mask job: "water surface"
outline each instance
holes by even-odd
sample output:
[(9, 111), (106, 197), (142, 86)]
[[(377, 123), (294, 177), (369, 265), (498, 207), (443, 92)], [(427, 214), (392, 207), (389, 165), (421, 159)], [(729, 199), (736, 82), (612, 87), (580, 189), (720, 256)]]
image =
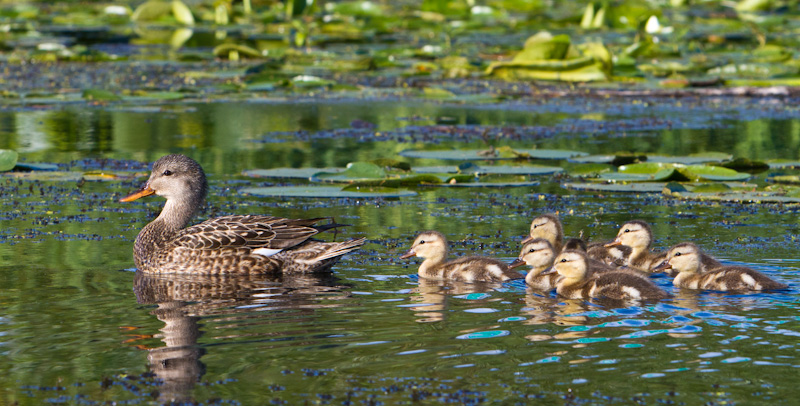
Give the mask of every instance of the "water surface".
[[(28, 162), (50, 162), (72, 170), (105, 169), (146, 172), (148, 163), (169, 152), (182, 152), (199, 160), (209, 174), (212, 195), (201, 218), (236, 213), (263, 213), (291, 217), (331, 216), (352, 226), (337, 238), (368, 237), (364, 249), (340, 261), (332, 277), (190, 278), (148, 277), (134, 273), (131, 251), (136, 232), (161, 209), (160, 199), (121, 205), (118, 198), (138, 187), (142, 179), (119, 182), (38, 182), (0, 177), (0, 398), (3, 404), (94, 404), (109, 401), (143, 404), (178, 401), (212, 404), (405, 404), (652, 403), (766, 404), (791, 403), (798, 362), (797, 243), (800, 233), (797, 206), (680, 202), (656, 195), (580, 193), (561, 189), (558, 177), (543, 177), (538, 187), (506, 189), (419, 189), (419, 196), (397, 200), (300, 199), (260, 198), (238, 194), (239, 188), (276, 182), (240, 176), (242, 169), (341, 166), (353, 161), (395, 156), (403, 149), (438, 145), (483, 148), (488, 143), (517, 147), (566, 148), (598, 153), (632, 150), (674, 155), (716, 150), (754, 159), (800, 159), (800, 123), (796, 103), (767, 99), (604, 101), (564, 99), (466, 105), (388, 100), (264, 101), (153, 105), (14, 105), (0, 109), (0, 148), (16, 148)], [(617, 304), (600, 301), (568, 301), (529, 291), (519, 283), (496, 286), (432, 283), (415, 279), (417, 260), (398, 261), (419, 230), (437, 229), (450, 237), (454, 255), (481, 254), (512, 260), (533, 216), (558, 210), (569, 236), (582, 232), (591, 239), (611, 239), (620, 223), (635, 217), (652, 223), (658, 249), (689, 239), (726, 262), (750, 266), (792, 285), (791, 292), (728, 294), (674, 290), (668, 277), (655, 280), (676, 297), (656, 303)]]

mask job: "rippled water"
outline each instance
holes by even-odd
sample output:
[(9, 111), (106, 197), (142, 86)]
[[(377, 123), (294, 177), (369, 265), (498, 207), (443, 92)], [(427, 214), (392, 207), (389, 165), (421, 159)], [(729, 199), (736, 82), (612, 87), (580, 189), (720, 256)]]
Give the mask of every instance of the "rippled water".
[[(292, 217), (332, 216), (351, 225), (340, 238), (366, 236), (370, 243), (335, 266), (332, 278), (183, 278), (149, 277), (135, 274), (130, 250), (137, 231), (161, 208), (159, 199), (127, 205), (115, 202), (141, 182), (39, 182), (0, 178), (0, 404), (96, 404), (108, 401), (133, 404), (179, 401), (209, 404), (431, 404), (435, 403), (556, 404), (761, 404), (792, 403), (798, 358), (798, 239), (800, 235), (797, 206), (684, 203), (653, 195), (579, 193), (561, 189), (556, 178), (544, 177), (535, 188), (468, 190), (420, 188), (418, 196), (399, 200), (292, 200), (249, 197), (236, 193), (241, 187), (272, 182), (241, 177), (241, 170), (285, 166), (324, 166), (390, 156), (403, 149), (432, 143), (481, 145), (483, 132), (512, 145), (573, 148), (595, 153), (632, 149), (674, 154), (714, 150), (755, 158), (799, 158), (800, 128), (797, 110), (775, 100), (608, 102), (554, 100), (527, 104), (479, 105), (364, 101), (224, 103), (203, 105), (80, 107), (7, 107), (0, 111), (0, 147), (19, 149), (29, 161), (47, 161), (78, 169), (104, 165), (89, 157), (148, 162), (167, 152), (183, 152), (197, 158), (208, 171), (213, 194), (203, 217), (235, 213), (264, 213)], [(413, 277), (418, 262), (397, 260), (419, 230), (436, 229), (450, 236), (455, 255), (482, 254), (512, 260), (533, 215), (559, 210), (569, 236), (581, 231), (592, 239), (611, 238), (621, 222), (637, 217), (652, 223), (659, 249), (690, 239), (726, 262), (753, 267), (791, 285), (791, 291), (753, 294), (729, 294), (675, 290), (667, 277), (655, 281), (676, 296), (662, 302), (621, 304), (598, 301), (566, 301), (528, 291), (519, 283), (490, 286), (434, 283)], [(129, 162), (128, 169), (145, 171), (145, 163)], [(376, 124), (367, 130), (357, 120)], [(582, 113), (588, 104), (596, 113)]]

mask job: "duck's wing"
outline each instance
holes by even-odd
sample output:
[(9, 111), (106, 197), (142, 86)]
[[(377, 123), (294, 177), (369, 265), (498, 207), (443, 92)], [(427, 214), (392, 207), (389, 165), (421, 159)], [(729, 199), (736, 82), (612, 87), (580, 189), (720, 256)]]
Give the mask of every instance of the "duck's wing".
[(307, 240), (314, 235), (330, 227), (313, 225), (325, 218), (303, 219), (291, 219), (269, 216), (227, 216), (215, 218), (181, 230), (173, 241), (175, 245), (185, 248), (203, 250), (216, 250), (224, 248), (254, 248), (284, 249), (295, 246)]

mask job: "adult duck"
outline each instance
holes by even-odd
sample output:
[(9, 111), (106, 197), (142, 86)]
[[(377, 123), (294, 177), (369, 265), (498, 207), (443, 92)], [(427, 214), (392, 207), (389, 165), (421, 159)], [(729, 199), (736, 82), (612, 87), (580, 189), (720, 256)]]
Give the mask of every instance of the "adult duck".
[(438, 231), (427, 231), (418, 235), (414, 241), (410, 250), (403, 254), (400, 258), (404, 259), (416, 256), (424, 259), (418, 270), (420, 278), (469, 282), (501, 282), (513, 279), (522, 279), (523, 275), (510, 269), (506, 263), (492, 258), (477, 256), (464, 257), (447, 261), (448, 245), (446, 237)]
[(319, 232), (340, 226), (336, 224), (316, 225), (325, 218), (294, 219), (257, 215), (233, 215), (214, 218), (192, 226), (186, 226), (205, 201), (208, 187), (204, 171), (196, 161), (183, 155), (172, 154), (155, 161), (150, 178), (140, 190), (119, 200), (126, 203), (155, 193), (167, 200), (159, 216), (140, 231), (134, 245), (134, 260), (139, 271), (151, 273), (243, 274), (281, 272), (324, 272), (343, 255), (355, 250), (364, 244), (364, 238), (340, 242), (323, 242), (310, 239)]

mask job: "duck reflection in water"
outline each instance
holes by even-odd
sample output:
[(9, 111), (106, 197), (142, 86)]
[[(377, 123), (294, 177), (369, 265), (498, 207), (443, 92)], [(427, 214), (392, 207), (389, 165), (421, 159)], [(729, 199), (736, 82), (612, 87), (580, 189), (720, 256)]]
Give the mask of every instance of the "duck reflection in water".
[[(271, 277), (243, 275), (210, 275), (206, 276), (156, 275), (137, 272), (134, 279), (134, 290), (138, 303), (158, 306), (150, 313), (164, 323), (159, 334), (153, 335), (164, 343), (163, 347), (151, 348), (141, 345), (136, 347), (147, 350), (150, 369), (163, 384), (159, 388), (159, 402), (164, 403), (193, 401), (192, 390), (205, 373), (205, 366), (200, 360), (209, 347), (198, 342), (203, 334), (201, 319), (223, 317), (228, 325), (243, 321), (249, 325), (281, 323), (270, 318), (277, 311), (295, 310), (294, 318), (311, 316), (317, 308), (342, 306), (337, 301), (348, 299), (350, 295), (333, 275), (294, 275), (285, 278), (281, 275)], [(220, 340), (232, 341), (243, 336), (234, 333), (216, 337)], [(247, 339), (255, 339), (251, 328)]]
[[(502, 287), (502, 283), (475, 282), (471, 283), (455, 281), (435, 280), (419, 278), (418, 287), (411, 290), (412, 295), (410, 300), (420, 304), (409, 308), (418, 316), (417, 322), (424, 323), (443, 321), (446, 317), (448, 305), (450, 297), (462, 295), (488, 293)], [(495, 297), (488, 296), (484, 299), (480, 299), (472, 300), (471, 303), (486, 303), (502, 300)]]

